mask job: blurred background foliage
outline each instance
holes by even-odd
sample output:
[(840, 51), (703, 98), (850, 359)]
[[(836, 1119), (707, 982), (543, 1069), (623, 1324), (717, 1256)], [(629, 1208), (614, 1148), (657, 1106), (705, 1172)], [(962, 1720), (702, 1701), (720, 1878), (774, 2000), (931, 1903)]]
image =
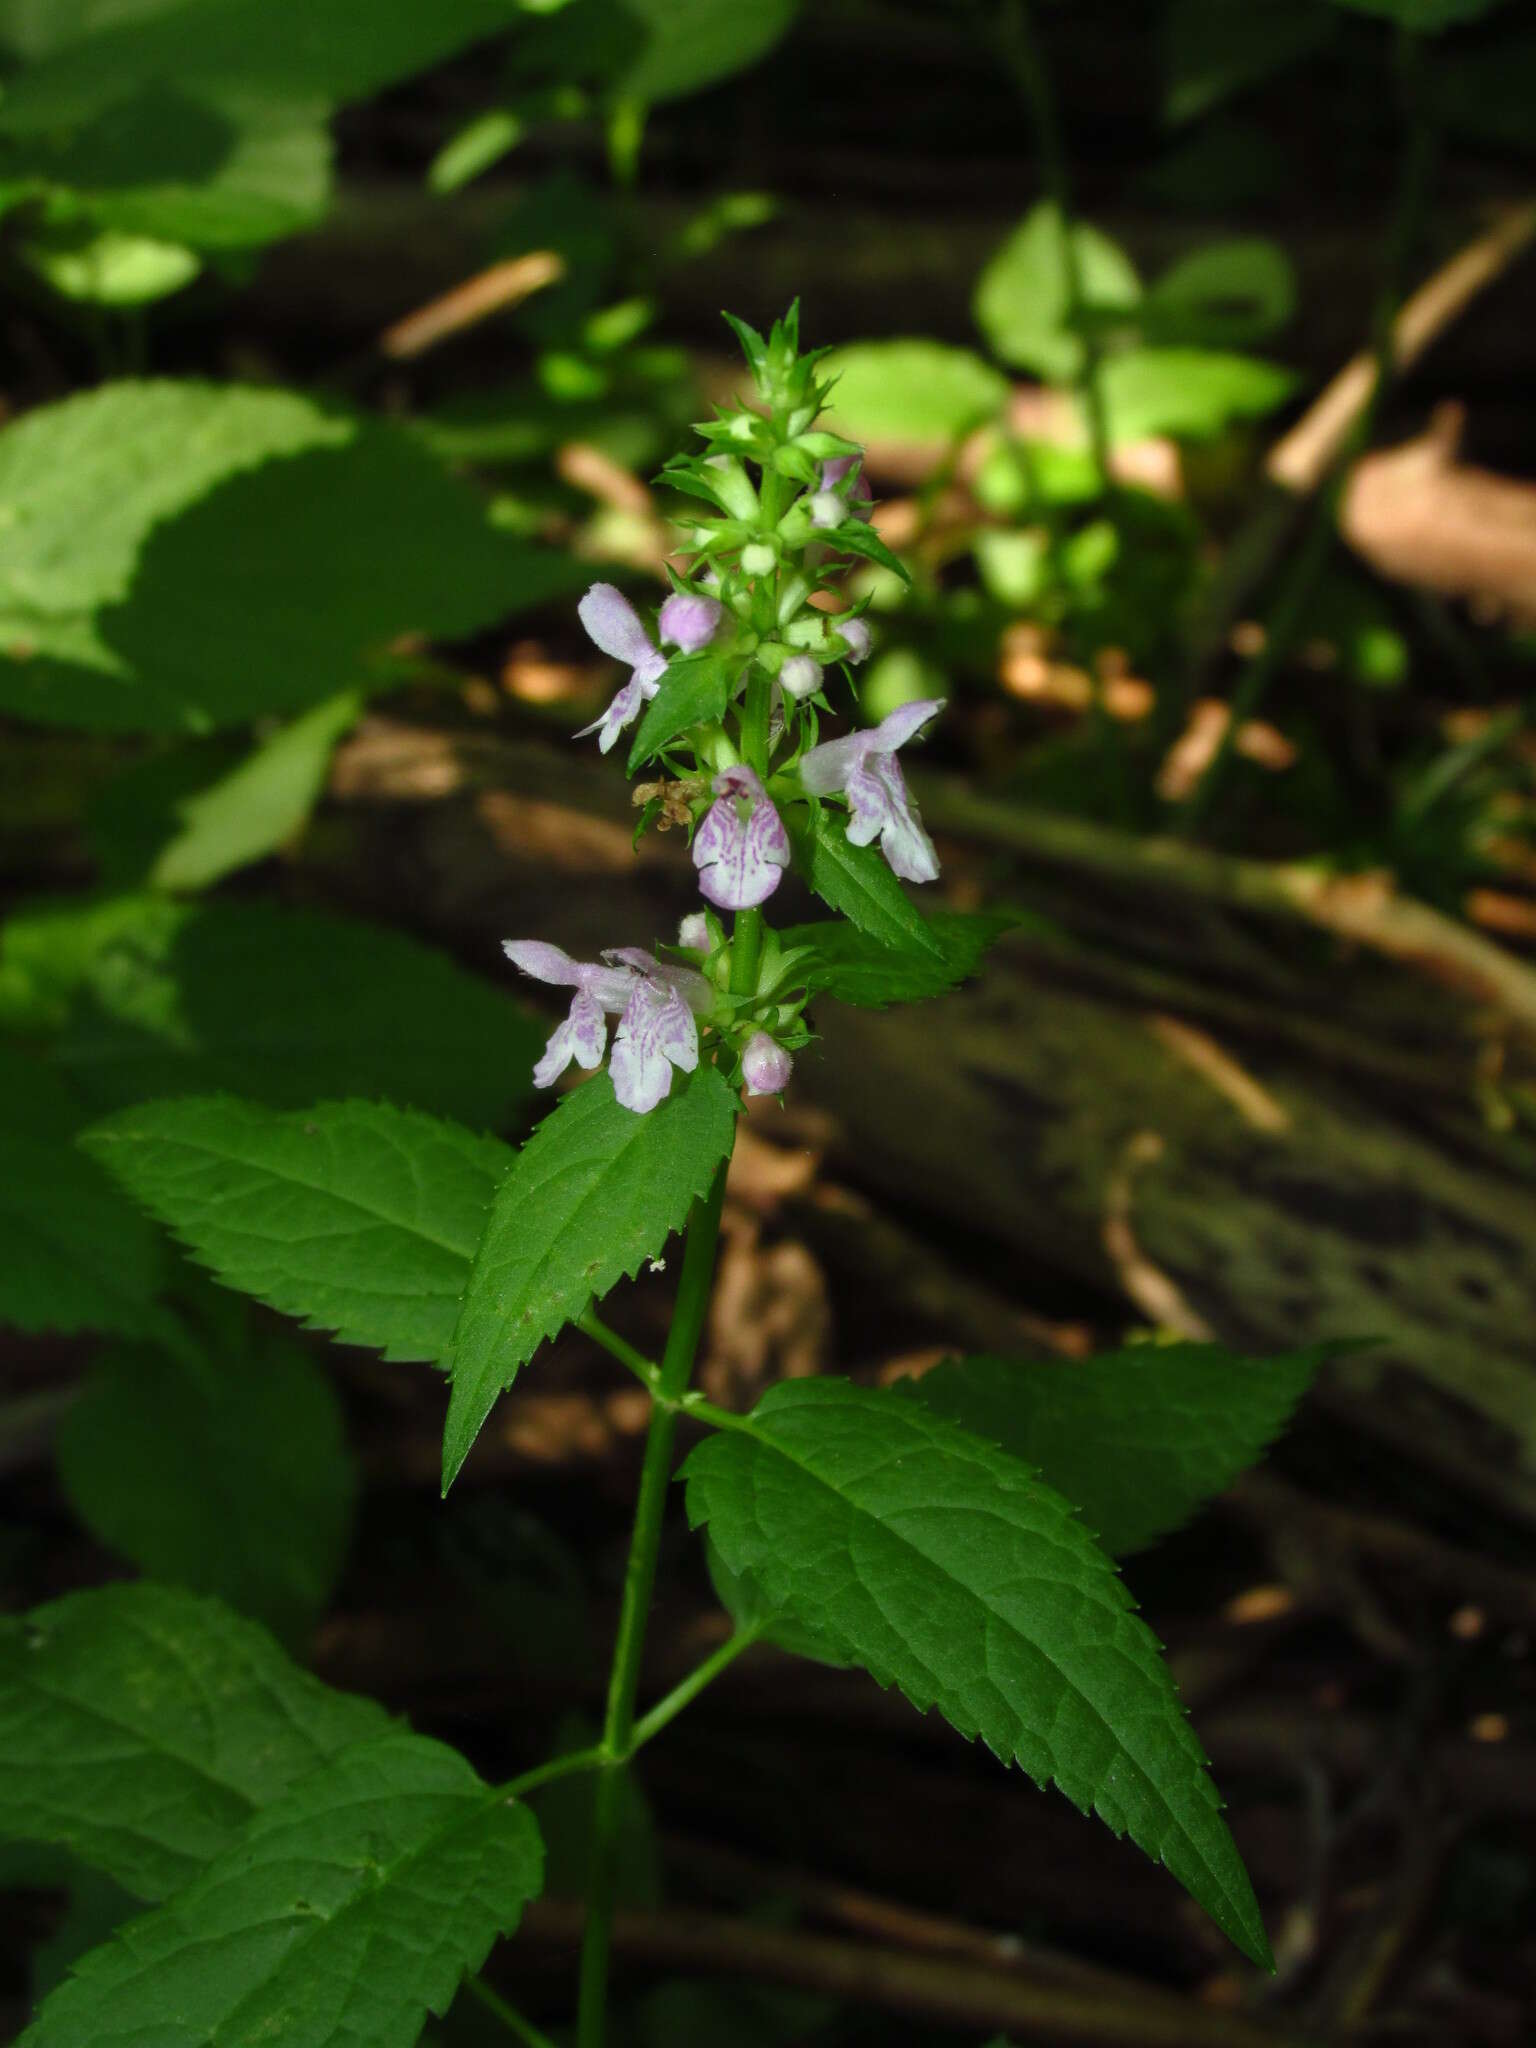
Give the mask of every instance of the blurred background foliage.
[[(1517, 2042), (1533, 2000), (1531, 1581), (1536, 1539), (1532, 1122), (1536, 1115), (1536, 411), (1531, 407), (1536, 29), (1516, 0), (451, 0), (0, 0), (0, 1217), (0, 1458), (16, 1481), (0, 1537), (9, 1604), (131, 1568), (219, 1592), (358, 1685), (510, 1768), (593, 1710), (638, 1420), (572, 1338), (444, 1512), (431, 1487), (442, 1393), (221, 1295), (73, 1144), (92, 1116), (148, 1097), (226, 1090), (286, 1108), (372, 1096), (519, 1137), (540, 1025), (495, 982), (496, 937), (535, 928), (577, 949), (665, 929), (687, 895), (678, 847), (633, 833), (611, 778), (568, 740), (611, 684), (575, 626), (573, 597), (598, 575), (658, 596), (677, 506), (650, 480), (690, 424), (738, 384), (721, 307), (764, 326), (798, 293), (809, 339), (833, 347), (835, 424), (867, 445), (878, 527), (913, 579), (853, 566), (877, 630), (864, 713), (935, 695), (951, 703), (921, 777), (953, 904), (1001, 903), (1023, 920), (981, 987), (940, 1010), (829, 1023), (789, 1115), (742, 1148), (707, 1371), (717, 1399), (822, 1367), (888, 1377), (955, 1345), (1065, 1359), (1128, 1334), (1280, 1347), (1351, 1334), (1383, 1340), (1337, 1361), (1274, 1471), (1133, 1568), (1209, 1735), (1283, 1958), (1273, 1992), (1245, 1985), (1111, 1845), (1057, 1836), (1047, 1811), (818, 1676), (803, 1756), (775, 1748), (786, 1684), (743, 1670), (688, 1757), (658, 1758), (632, 1816), (634, 2042), (1056, 2039), (1035, 1989), (1093, 1961), (1105, 2039), (1252, 2040), (1238, 2006), (1315, 2037)], [(37, 1858), (2, 1872), (19, 1901), (0, 1988), (16, 2013), (121, 1906)], [(682, 1904), (751, 1903), (735, 1988), (698, 1980)], [(710, 1624), (708, 1588), (687, 1587), (657, 1655), (680, 1671)], [(574, 1794), (545, 1815), (557, 1870), (578, 1870), (585, 1816)], [(531, 1969), (561, 1964), (570, 1931), (551, 1910)], [(629, 1311), (659, 1326), (666, 1281), (643, 1282)], [(856, 1942), (885, 1958), (875, 2019)], [(987, 1930), (1039, 1935), (1024, 1970)], [(439, 2030), (457, 2042), (495, 2025), (476, 2008)]]

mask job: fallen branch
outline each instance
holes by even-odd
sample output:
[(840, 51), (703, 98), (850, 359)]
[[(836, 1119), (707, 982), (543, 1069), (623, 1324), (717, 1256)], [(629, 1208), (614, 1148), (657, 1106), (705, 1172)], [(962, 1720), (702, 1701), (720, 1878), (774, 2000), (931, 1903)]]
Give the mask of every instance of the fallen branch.
[[(630, 1912), (615, 1915), (612, 1948), (618, 1957), (641, 1966), (744, 1979), (802, 1989), (850, 2003), (983, 2033), (1003, 2030), (1021, 2040), (1123, 2044), (1123, 2048), (1304, 2048), (1302, 2039), (1241, 2015), (1181, 1999), (1153, 1986), (1138, 1984), (1125, 1996), (1090, 1990), (1073, 1983), (1032, 1981), (1015, 1968), (904, 1952), (697, 1911)], [(585, 1920), (583, 1907), (545, 1899), (528, 1908), (518, 1942), (567, 1951), (579, 1944)]]

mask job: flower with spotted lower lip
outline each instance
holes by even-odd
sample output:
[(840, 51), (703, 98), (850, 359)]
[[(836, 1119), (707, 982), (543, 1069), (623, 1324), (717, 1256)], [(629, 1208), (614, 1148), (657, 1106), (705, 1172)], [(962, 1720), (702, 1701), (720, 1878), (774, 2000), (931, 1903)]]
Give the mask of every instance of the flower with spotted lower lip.
[(718, 907), (736, 910), (757, 907), (773, 894), (790, 859), (790, 846), (785, 828), (758, 775), (743, 763), (717, 773), (711, 785), (716, 798), (695, 835), (692, 852), (702, 894)]

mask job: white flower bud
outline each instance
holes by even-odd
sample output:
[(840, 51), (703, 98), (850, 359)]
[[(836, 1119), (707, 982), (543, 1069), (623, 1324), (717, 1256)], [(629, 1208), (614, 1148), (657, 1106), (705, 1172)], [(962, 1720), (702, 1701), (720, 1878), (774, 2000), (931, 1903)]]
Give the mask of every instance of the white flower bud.
[(685, 949), (706, 953), (710, 951), (711, 943), (707, 920), (703, 912), (694, 912), (681, 919), (678, 934), (678, 945)]
[(785, 695), (797, 701), (812, 695), (821, 687), (822, 675), (820, 665), (808, 654), (797, 654), (789, 657), (779, 670), (778, 681)]
[(757, 577), (771, 575), (775, 568), (777, 560), (774, 550), (764, 542), (752, 542), (743, 547), (740, 559), (742, 571), (747, 575)]
[(792, 1070), (792, 1061), (789, 1053), (776, 1043), (766, 1032), (759, 1030), (748, 1041), (742, 1056), (742, 1077), (748, 1093), (755, 1095), (777, 1095), (788, 1085)]

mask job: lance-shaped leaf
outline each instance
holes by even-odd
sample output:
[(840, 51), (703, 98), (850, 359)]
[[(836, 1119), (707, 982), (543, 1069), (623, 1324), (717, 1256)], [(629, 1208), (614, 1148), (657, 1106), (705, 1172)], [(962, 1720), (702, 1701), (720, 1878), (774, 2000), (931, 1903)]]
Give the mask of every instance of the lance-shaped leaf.
[(826, 532), (822, 538), (839, 551), (851, 553), (873, 562), (893, 573), (902, 581), (910, 583), (911, 579), (906, 567), (872, 528), (856, 520), (849, 520)]
[(465, 1285), (496, 1187), (513, 1163), (514, 1152), (499, 1141), (419, 1113), (366, 1102), (327, 1103), (297, 1112), (278, 1112), (227, 1095), (144, 1103), (96, 1125), (82, 1143), (224, 1283), (352, 1343), (379, 1348), (387, 1359), (445, 1362)]
[(489, 1791), (464, 1759), (440, 1743), (399, 1730), (346, 1749), (254, 1817), (229, 1848), (163, 1906), (124, 1925), (112, 1940), (86, 1954), (22, 2037), (28, 2048), (77, 2048), (83, 2042), (174, 2041), (181, 2048), (233, 2048), (234, 2043), (279, 2042), (290, 2048), (412, 2048), (427, 2014), (444, 2012), (465, 1972), (477, 1969), (497, 1937), (512, 1930), (542, 1881), (542, 1846), (529, 1809)]
[(630, 751), (627, 770), (632, 774), (641, 764), (659, 753), (670, 741), (697, 724), (717, 722), (723, 715), (729, 698), (728, 661), (723, 653), (708, 648), (672, 660), (661, 680), (656, 694), (647, 705)]
[(1022, 1462), (894, 1392), (817, 1379), (776, 1386), (745, 1421), (696, 1447), (684, 1467), (690, 1523), (705, 1526), (727, 1570), (751, 1586), (759, 1604), (806, 1629), (835, 1661), (859, 1663), (884, 1685), (896, 1684), (920, 1711), (935, 1706), (960, 1732), (1061, 1790), (1164, 1863), (1248, 1956), (1268, 1964), (1269, 1951), (1254, 1896), (1155, 1638), (1136, 1614), (1116, 1570), (1063, 1499)]
[(882, 1008), (890, 1004), (934, 997), (950, 991), (977, 971), (986, 952), (1001, 935), (1022, 921), (1009, 911), (972, 914), (939, 912), (925, 920), (943, 955), (894, 950), (848, 924), (828, 920), (787, 928), (777, 934), (784, 953), (804, 948), (810, 957), (795, 965), (793, 983), (857, 1006)]
[(540, 1344), (664, 1246), (708, 1188), (732, 1148), (737, 1099), (717, 1069), (701, 1064), (658, 1107), (641, 1116), (618, 1104), (606, 1073), (576, 1089), (538, 1126), (500, 1187), (471, 1274), (451, 1351), (453, 1386), (444, 1439), (444, 1491), (451, 1484), (497, 1398)]
[(250, 1817), (343, 1748), (384, 1734), (392, 1724), (376, 1703), (330, 1689), (295, 1665), (264, 1629), (207, 1597), (140, 1582), (75, 1594), (0, 1623), (0, 1837), (61, 1844), (142, 1899), (159, 1900), (229, 1847)]
[(945, 959), (942, 943), (910, 899), (876, 847), (850, 844), (843, 820), (827, 807), (813, 806), (808, 815), (787, 820), (798, 863), (815, 894), (871, 939), (900, 953), (926, 955), (937, 963)]
[(1035, 1467), (1076, 1506), (1105, 1549), (1118, 1556), (1140, 1549), (1185, 1521), (1202, 1503), (1231, 1484), (1282, 1430), (1321, 1364), (1344, 1347), (1324, 1345), (1267, 1358), (1238, 1357), (1218, 1345), (1143, 1345), (1077, 1363), (982, 1357), (946, 1362), (898, 1390)]

